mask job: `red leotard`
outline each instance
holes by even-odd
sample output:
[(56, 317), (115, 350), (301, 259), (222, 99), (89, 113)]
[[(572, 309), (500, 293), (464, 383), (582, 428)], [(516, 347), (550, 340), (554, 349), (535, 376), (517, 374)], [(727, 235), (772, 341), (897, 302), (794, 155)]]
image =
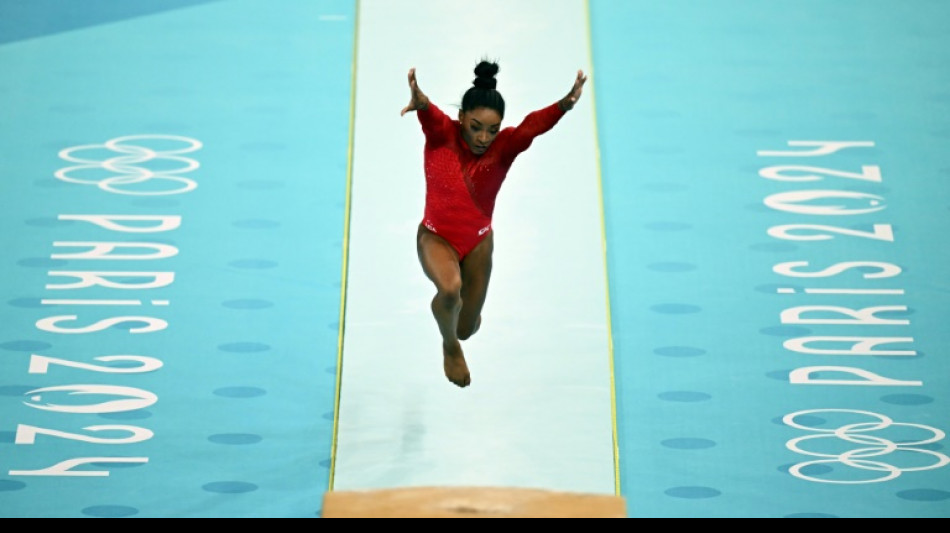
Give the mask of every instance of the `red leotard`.
[(515, 158), (530, 146), (534, 138), (550, 130), (566, 114), (557, 103), (528, 114), (519, 126), (503, 128), (497, 135), (487, 151), (480, 155), (474, 154), (461, 136), (460, 122), (449, 117), (430, 101), (426, 109), (416, 111), (425, 136), (424, 165), (426, 181), (426, 196), (423, 226), (447, 240), (458, 253), (460, 261), (483, 239), (491, 228), (492, 216), (497, 194)]

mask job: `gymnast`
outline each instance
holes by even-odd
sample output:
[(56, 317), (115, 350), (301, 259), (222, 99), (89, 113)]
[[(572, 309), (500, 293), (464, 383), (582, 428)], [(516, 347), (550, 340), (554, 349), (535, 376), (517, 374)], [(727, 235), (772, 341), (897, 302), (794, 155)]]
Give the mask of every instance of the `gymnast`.
[(479, 330), (492, 268), (493, 240), (492, 216), (497, 195), (515, 158), (529, 148), (535, 138), (552, 129), (580, 98), (587, 76), (579, 69), (571, 90), (560, 100), (527, 115), (517, 127), (502, 127), (506, 103), (496, 87), (499, 65), (483, 58), (474, 68), (476, 77), (463, 96), (457, 120), (452, 119), (440, 109), (419, 89), (414, 67), (407, 74), (412, 99), (401, 113), (416, 112), (424, 135), (424, 168), (426, 187), (424, 215), (417, 232), (417, 254), (425, 275), (435, 285), (436, 293), (430, 305), (442, 339), (444, 373), (449, 381), (460, 387), (470, 386), (471, 377), (460, 342), (469, 338)]

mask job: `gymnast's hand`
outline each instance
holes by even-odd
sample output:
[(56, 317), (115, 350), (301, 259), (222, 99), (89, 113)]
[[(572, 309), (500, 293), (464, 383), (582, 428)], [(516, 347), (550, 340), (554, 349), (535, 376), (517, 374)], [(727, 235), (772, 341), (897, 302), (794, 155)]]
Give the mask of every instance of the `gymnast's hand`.
[(415, 72), (415, 68), (411, 68), (408, 75), (408, 79), (411, 92), (411, 99), (409, 104), (402, 110), (401, 115), (402, 116), (411, 111), (424, 110), (428, 107), (429, 101), (428, 97), (419, 89), (416, 78)]
[(578, 70), (576, 79), (572, 88), (568, 94), (563, 99), (559, 101), (559, 106), (563, 111), (567, 111), (571, 110), (579, 99), (582, 93), (582, 88), (587, 79), (582, 70)]

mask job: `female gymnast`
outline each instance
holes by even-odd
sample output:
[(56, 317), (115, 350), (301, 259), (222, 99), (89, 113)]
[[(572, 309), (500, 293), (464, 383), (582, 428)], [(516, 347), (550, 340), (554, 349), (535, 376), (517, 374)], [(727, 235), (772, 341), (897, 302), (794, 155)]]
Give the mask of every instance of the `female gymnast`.
[(579, 70), (571, 90), (560, 100), (527, 115), (517, 127), (501, 127), (505, 109), (504, 99), (496, 87), (497, 63), (482, 59), (475, 68), (473, 85), (464, 93), (457, 120), (451, 119), (419, 89), (414, 68), (407, 75), (412, 98), (400, 115), (416, 111), (425, 137), (424, 162), (426, 189), (424, 216), (417, 233), (417, 252), (423, 271), (437, 289), (430, 306), (443, 340), (444, 372), (449, 381), (460, 387), (470, 386), (471, 377), (460, 342), (467, 339), (479, 330), (492, 268), (493, 238), (492, 217), (496, 196), (515, 158), (530, 146), (534, 138), (552, 129), (580, 98), (587, 77)]

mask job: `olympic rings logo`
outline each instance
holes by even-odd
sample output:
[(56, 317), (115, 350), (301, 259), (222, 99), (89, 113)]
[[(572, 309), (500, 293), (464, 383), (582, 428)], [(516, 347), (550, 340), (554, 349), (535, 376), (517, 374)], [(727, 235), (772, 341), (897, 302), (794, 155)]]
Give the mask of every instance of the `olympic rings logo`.
[[(816, 460), (800, 463), (790, 468), (790, 473), (799, 478), (813, 482), (854, 485), (889, 481), (906, 472), (933, 470), (946, 466), (950, 461), (949, 456), (923, 447), (943, 440), (946, 436), (943, 431), (926, 425), (897, 423), (887, 416), (871, 412), (842, 409), (816, 409), (796, 412), (785, 416), (782, 420), (787, 426), (817, 433), (790, 440), (785, 447), (800, 454), (820, 458)], [(882, 474), (875, 478), (859, 480), (840, 480), (814, 477), (804, 473), (808, 467), (839, 464), (855, 469)], [(869, 417), (874, 421), (850, 423), (831, 429), (822, 429), (797, 423), (796, 419), (803, 415), (836, 413)], [(831, 444), (849, 443), (860, 447), (839, 453), (828, 453), (806, 450), (805, 445), (812, 445), (829, 439), (839, 439)], [(927, 436), (918, 440), (894, 440), (869, 433), (882, 431), (894, 428), (904, 437), (912, 433)], [(908, 466), (901, 467), (872, 458), (888, 456), (908, 461)]]
[[(187, 193), (198, 187), (196, 182), (180, 175), (193, 171), (201, 165), (195, 160), (181, 155), (199, 150), (202, 146), (201, 142), (190, 138), (171, 135), (129, 135), (115, 138), (99, 145), (92, 144), (70, 147), (59, 152), (59, 157), (76, 165), (60, 169), (54, 174), (58, 179), (66, 182), (96, 186), (105, 191), (117, 194), (141, 196), (155, 196)], [(159, 150), (152, 146), (171, 144), (171, 149)], [(140, 184), (156, 181), (163, 184), (145, 187)]]

